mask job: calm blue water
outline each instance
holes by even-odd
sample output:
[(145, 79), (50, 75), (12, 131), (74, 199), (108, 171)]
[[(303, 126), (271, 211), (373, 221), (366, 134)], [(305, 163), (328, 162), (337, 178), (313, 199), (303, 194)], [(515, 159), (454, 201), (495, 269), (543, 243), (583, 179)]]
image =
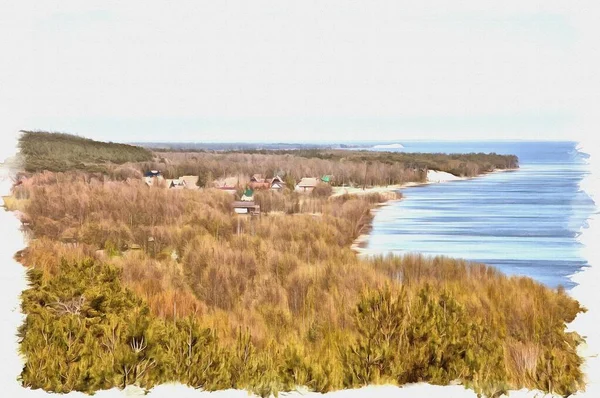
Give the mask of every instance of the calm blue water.
[(587, 264), (579, 253), (581, 245), (576, 239), (594, 208), (594, 203), (585, 193), (579, 190), (579, 183), (588, 172), (584, 155), (578, 152), (574, 142), (403, 142), (404, 148), (397, 151), (462, 153), (469, 152), (492, 152), (518, 155), (520, 162), (520, 170), (492, 174), (472, 179), (403, 189), (404, 199), (384, 207), (374, 216), (372, 233), (366, 247), (369, 253), (397, 253), (418, 252), (431, 255), (445, 255), (478, 261), (495, 266), (507, 274), (527, 275), (549, 286), (574, 286), (568, 277)]

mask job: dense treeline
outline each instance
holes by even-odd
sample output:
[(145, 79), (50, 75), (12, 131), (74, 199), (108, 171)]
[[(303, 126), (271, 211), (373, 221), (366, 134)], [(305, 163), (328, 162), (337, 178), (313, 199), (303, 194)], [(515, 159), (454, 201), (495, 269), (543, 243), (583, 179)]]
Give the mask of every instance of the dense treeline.
[(73, 135), (35, 131), (22, 131), (19, 143), (20, 155), (22, 156), (25, 170), (32, 172), (46, 170), (52, 171), (83, 170), (91, 172), (107, 171), (106, 165), (111, 163), (118, 164), (147, 161), (152, 159), (152, 153), (146, 149), (130, 145), (122, 144), (101, 142)]
[(240, 185), (244, 186), (253, 174), (261, 174), (266, 177), (281, 176), (291, 186), (304, 177), (319, 177), (332, 174), (334, 185), (390, 185), (425, 181), (427, 169), (444, 171), (459, 176), (474, 176), (497, 169), (518, 168), (518, 159), (512, 155), (482, 154), (438, 154), (312, 149), (284, 150), (253, 150), (221, 152), (158, 152), (154, 154), (147, 149), (131, 145), (101, 142), (68, 134), (23, 131), (19, 146), (24, 170), (31, 172), (49, 171), (60, 172), (79, 170), (89, 173), (101, 173), (112, 179), (122, 180), (140, 178), (147, 170), (159, 170), (168, 178), (177, 178), (183, 175), (198, 175), (205, 186), (212, 186), (212, 180), (235, 176)]
[(257, 151), (214, 153), (210, 152), (195, 152), (191, 153), (173, 152), (160, 153), (158, 162), (145, 163), (144, 168), (162, 170), (169, 177), (188, 174), (208, 176), (206, 180), (228, 176), (239, 176), (240, 183), (245, 183), (252, 174), (261, 174), (268, 177), (277, 175), (296, 181), (303, 177), (320, 177), (324, 175), (333, 175), (335, 185), (392, 185), (410, 182), (425, 182), (427, 169), (444, 171), (459, 176), (474, 176), (497, 169), (508, 169), (518, 167), (518, 159), (511, 155), (483, 154), (452, 155), (440, 154), (346, 151), (296, 150), (294, 151)]
[(401, 163), (408, 167), (414, 167), (434, 169), (450, 172), (453, 167), (463, 173), (468, 169), (463, 169), (467, 163), (471, 163), (470, 167), (477, 167), (480, 173), (497, 169), (518, 168), (518, 158), (514, 155), (501, 155), (494, 153), (487, 154), (483, 153), (454, 154), (436, 153), (412, 153), (408, 152), (340, 150), (308, 149), (298, 149), (296, 150), (257, 150), (229, 151), (233, 153), (266, 154), (291, 154), (309, 159), (314, 158), (327, 160), (369, 162), (380, 162), (388, 164)]
[(276, 211), (259, 217), (235, 216), (230, 210), (231, 196), (217, 190), (187, 191), (148, 187), (138, 180), (119, 181), (83, 173), (40, 173), (15, 187), (11, 206), (26, 213), (34, 239), (19, 258), (29, 269), (30, 288), (23, 294), (23, 309), (28, 317), (20, 332), (26, 364), (21, 376), (24, 385), (54, 391), (88, 391), (131, 384), (149, 387), (163, 382), (178, 381), (204, 389), (243, 388), (265, 395), (303, 385), (320, 392), (375, 383), (429, 382), (443, 385), (456, 380), (491, 396), (512, 388), (534, 388), (568, 395), (582, 388), (581, 360), (576, 351), (581, 338), (564, 327), (583, 309), (561, 289), (553, 290), (524, 277), (507, 277), (487, 266), (442, 257), (430, 258), (414, 255), (359, 259), (348, 247), (370, 220), (370, 209), (383, 198), (376, 195), (358, 197), (346, 195), (329, 199), (291, 194), (265, 193), (261, 201)]

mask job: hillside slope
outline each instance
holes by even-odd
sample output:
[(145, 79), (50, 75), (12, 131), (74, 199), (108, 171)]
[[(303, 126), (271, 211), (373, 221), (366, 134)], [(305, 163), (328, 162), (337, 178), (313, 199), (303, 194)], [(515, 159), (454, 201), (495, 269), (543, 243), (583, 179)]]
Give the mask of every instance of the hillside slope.
[(39, 131), (22, 131), (22, 136), (19, 143), (20, 154), (26, 171), (35, 172), (44, 170), (53, 171), (81, 170), (90, 171), (102, 171), (102, 164), (114, 163), (119, 164), (134, 162), (148, 161), (152, 159), (152, 153), (146, 149), (130, 145), (108, 142), (101, 142), (69, 134), (43, 132)]

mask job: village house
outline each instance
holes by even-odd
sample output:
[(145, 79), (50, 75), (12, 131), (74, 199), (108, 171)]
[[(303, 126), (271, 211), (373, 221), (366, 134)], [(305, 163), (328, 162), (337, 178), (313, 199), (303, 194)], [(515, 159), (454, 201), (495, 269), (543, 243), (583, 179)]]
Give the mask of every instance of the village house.
[(272, 178), (265, 178), (260, 174), (255, 174), (250, 178), (250, 182), (248, 185), (252, 190), (269, 189), (279, 191), (283, 190), (285, 188), (285, 184), (282, 178), (278, 175)]
[(254, 201), (254, 192), (252, 189), (248, 188), (247, 188), (241, 197), (241, 201), (249, 202)]
[(161, 184), (164, 180), (164, 178), (160, 172), (161, 171), (154, 170), (150, 170), (144, 174), (143, 181), (149, 186), (157, 186)]
[(250, 179), (249, 187), (254, 190), (261, 189), (268, 189), (272, 186), (271, 185), (270, 181), (266, 179), (260, 174), (254, 174)]
[(270, 181), (270, 189), (276, 191), (282, 191), (285, 187), (286, 184), (284, 183), (282, 178), (277, 175)]
[(260, 205), (258, 205), (252, 201), (234, 201), (232, 204), (233, 209), (236, 214), (260, 215)]
[(310, 177), (311, 178), (304, 177), (306, 178), (302, 178), (300, 182), (296, 185), (295, 190), (296, 192), (305, 193), (311, 193), (318, 184), (319, 183), (319, 179)]
[(234, 195), (237, 193), (240, 186), (240, 180), (241, 180), (240, 176), (229, 176), (229, 177), (218, 179), (213, 181), (212, 184), (213, 187), (229, 194)]
[(331, 175), (323, 175), (321, 178), (321, 182), (328, 184), (332, 184), (333, 182), (333, 176)]

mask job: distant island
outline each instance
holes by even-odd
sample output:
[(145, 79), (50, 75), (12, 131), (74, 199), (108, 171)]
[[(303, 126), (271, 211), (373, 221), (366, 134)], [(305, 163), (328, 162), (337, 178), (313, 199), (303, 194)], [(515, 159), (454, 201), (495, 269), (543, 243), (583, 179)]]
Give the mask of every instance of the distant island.
[(100, 142), (66, 134), (26, 131), (22, 132), (14, 187), (4, 203), (21, 221), (30, 244), (16, 256), (26, 268), (30, 287), (22, 294), (22, 309), (27, 318), (19, 331), (21, 351), (26, 360), (21, 379), (24, 387), (62, 393), (76, 390), (91, 393), (103, 389), (136, 385), (146, 389), (172, 380), (207, 390), (238, 388), (267, 396), (302, 386), (319, 393), (373, 384), (426, 382), (444, 385), (457, 382), (492, 397), (511, 389), (530, 388), (569, 396), (584, 387), (577, 349), (584, 339), (565, 328), (583, 308), (562, 289), (551, 289), (526, 277), (507, 277), (490, 266), (444, 257), (426, 257), (418, 254), (361, 258), (350, 247), (372, 219), (371, 210), (385, 200), (402, 198), (396, 186), (471, 177), (498, 170), (519, 168), (517, 156), (492, 154), (433, 154), (384, 151), (361, 151), (350, 148), (240, 148), (235, 146), (220, 149), (141, 146)]

